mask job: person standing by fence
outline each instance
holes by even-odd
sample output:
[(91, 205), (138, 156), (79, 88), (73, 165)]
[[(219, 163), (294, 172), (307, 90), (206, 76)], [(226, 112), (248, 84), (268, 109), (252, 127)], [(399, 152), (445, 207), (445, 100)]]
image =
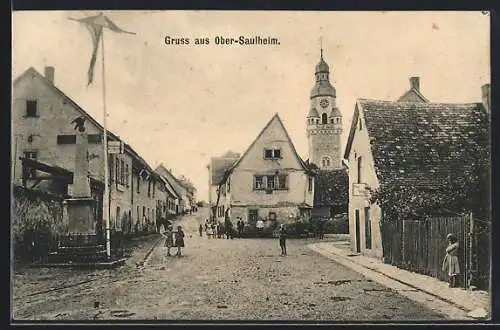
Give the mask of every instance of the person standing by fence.
[(286, 229), (283, 223), (280, 225), (279, 234), (279, 239), (281, 250), (281, 256), (285, 256), (287, 255), (286, 246)]
[(460, 273), (460, 270), (458, 256), (459, 244), (457, 240), (456, 236), (451, 233), (447, 235), (448, 245), (446, 249), (446, 255), (443, 261), (442, 267), (443, 271), (447, 272), (449, 277), (449, 286), (453, 288), (457, 286), (457, 278)]

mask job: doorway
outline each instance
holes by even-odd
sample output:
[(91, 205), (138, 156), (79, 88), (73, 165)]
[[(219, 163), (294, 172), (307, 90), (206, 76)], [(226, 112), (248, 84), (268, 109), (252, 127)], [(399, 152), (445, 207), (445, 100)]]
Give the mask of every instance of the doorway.
[(360, 253), (360, 219), (359, 210), (355, 210), (355, 230), (356, 248), (356, 252), (359, 253)]

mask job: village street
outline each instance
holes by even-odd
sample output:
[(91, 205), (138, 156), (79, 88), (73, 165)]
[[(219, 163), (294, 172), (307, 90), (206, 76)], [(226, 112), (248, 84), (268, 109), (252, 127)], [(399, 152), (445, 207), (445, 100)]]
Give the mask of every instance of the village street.
[[(181, 319), (218, 320), (327, 320), (338, 321), (361, 320), (440, 320), (444, 317), (374, 282), (343, 266), (339, 265), (307, 248), (315, 240), (288, 240), (289, 257), (280, 257), (278, 241), (274, 239), (208, 239), (197, 234), (197, 222), (204, 218), (206, 209), (196, 215), (184, 217), (180, 222), (186, 233), (185, 257), (166, 257), (166, 249), (157, 235), (143, 241), (125, 265), (118, 269), (93, 271), (60, 269), (26, 269), (14, 275), (13, 308), (13, 320), (93, 320), (113, 319), (118, 320), (134, 319), (167, 320)], [(141, 262), (154, 244), (159, 242), (142, 266)], [(44, 292), (64, 285), (69, 286), (60, 290)]]

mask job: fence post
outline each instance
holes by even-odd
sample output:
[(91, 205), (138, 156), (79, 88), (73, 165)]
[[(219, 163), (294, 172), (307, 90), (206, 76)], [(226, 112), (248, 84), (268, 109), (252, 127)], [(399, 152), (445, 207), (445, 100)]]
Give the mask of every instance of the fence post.
[(473, 250), (474, 230), (474, 219), (473, 214), (474, 213), (470, 212), (469, 217), (469, 254), (468, 277), (467, 282), (466, 284), (468, 289), (471, 288), (472, 277), (473, 275), (473, 257), (474, 255)]
[(402, 218), (401, 223), (402, 223), (401, 230), (401, 251), (402, 251), (401, 256), (401, 264), (405, 267), (406, 258), (405, 257), (405, 250), (406, 252), (405, 245), (405, 222)]

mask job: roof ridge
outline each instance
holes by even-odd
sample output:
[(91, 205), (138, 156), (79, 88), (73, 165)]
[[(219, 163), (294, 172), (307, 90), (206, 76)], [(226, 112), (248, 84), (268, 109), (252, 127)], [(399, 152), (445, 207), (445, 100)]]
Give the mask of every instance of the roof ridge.
[[(16, 84), (26, 75), (30, 72), (35, 73), (42, 81), (44, 83), (55, 91), (60, 94), (63, 99), (67, 99), (73, 106), (79, 112), (97, 126), (100, 131), (104, 132), (104, 128), (102, 124), (95, 118), (91, 115), (81, 106), (72, 98), (66, 93), (64, 92), (53, 83), (52, 83), (43, 75), (37, 70), (32, 66), (31, 66), (26, 70), (14, 80), (14, 84)], [(129, 147), (129, 149), (138, 159), (140, 161), (145, 163), (148, 169), (153, 170), (152, 166), (128, 143), (125, 141), (118, 135), (112, 132), (108, 129), (106, 129), (107, 135), (122, 142)]]

